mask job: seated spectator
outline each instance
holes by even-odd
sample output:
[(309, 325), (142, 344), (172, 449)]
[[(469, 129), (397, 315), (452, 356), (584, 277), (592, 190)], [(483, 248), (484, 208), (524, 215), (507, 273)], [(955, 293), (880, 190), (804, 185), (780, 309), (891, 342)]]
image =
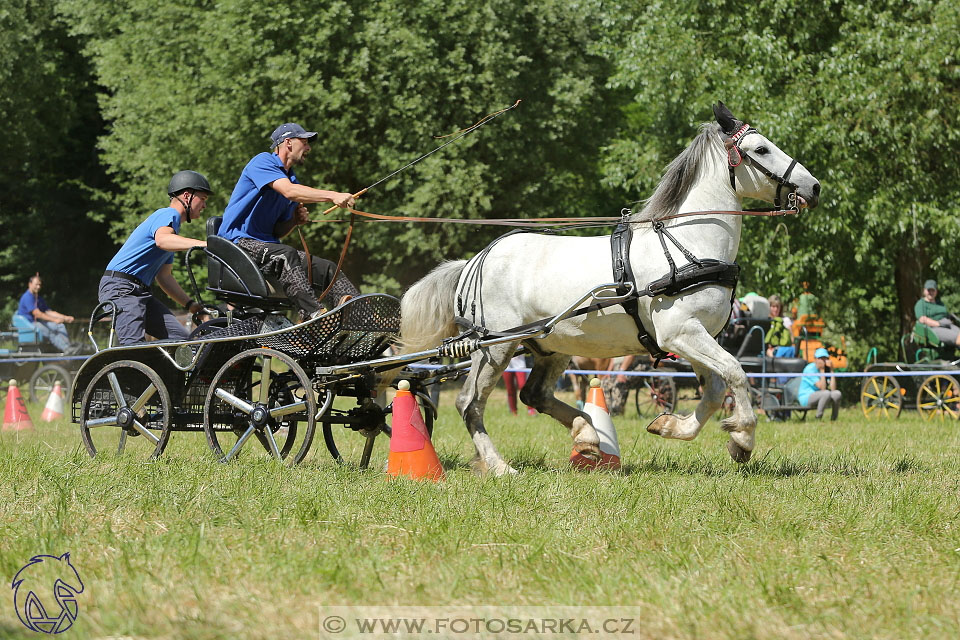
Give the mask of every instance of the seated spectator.
[(51, 309), (39, 294), (42, 283), (39, 273), (35, 273), (28, 281), (28, 290), (20, 297), (17, 314), (25, 318), (34, 325), (34, 328), (42, 339), (45, 339), (55, 346), (61, 353), (72, 353), (77, 350), (71, 343), (64, 323), (74, 323), (74, 317), (62, 314)]
[(915, 305), (915, 315), (917, 319), (917, 324), (925, 326), (945, 345), (960, 345), (960, 328), (957, 324), (956, 317), (947, 312), (947, 307), (939, 300), (937, 282), (933, 279), (925, 281), (922, 297)]
[(832, 406), (831, 420), (836, 420), (839, 413), (841, 394), (837, 389), (836, 377), (832, 374), (829, 354), (826, 349), (821, 347), (814, 352), (814, 361), (808, 364), (803, 370), (803, 374), (820, 374), (802, 376), (798, 394), (798, 401), (800, 405), (816, 409), (817, 418), (822, 419), (826, 407), (829, 402)]
[(792, 318), (782, 316), (783, 306), (781, 298), (777, 295), (771, 295), (768, 299), (771, 325), (766, 335), (767, 355), (773, 357), (796, 357), (796, 351), (791, 330)]

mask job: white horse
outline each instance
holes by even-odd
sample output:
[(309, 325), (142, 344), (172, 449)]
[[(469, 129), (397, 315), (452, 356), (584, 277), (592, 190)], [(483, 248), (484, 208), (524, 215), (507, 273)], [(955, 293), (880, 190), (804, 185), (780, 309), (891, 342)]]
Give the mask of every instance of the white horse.
[[(671, 219), (678, 213), (741, 211), (743, 197), (779, 202), (781, 188), (787, 185), (798, 207), (816, 207), (821, 186), (814, 177), (761, 134), (735, 118), (721, 102), (713, 108), (717, 123), (702, 124), (699, 135), (668, 167), (654, 193), (639, 213), (630, 216), (634, 234), (629, 253), (638, 290), (669, 273), (669, 264), (652, 223), (658, 220), (693, 256), (733, 262), (738, 254), (742, 220), (740, 215), (713, 213)], [(472, 322), (497, 332), (556, 315), (596, 286), (612, 282), (611, 237), (569, 237), (520, 233), (503, 238), (470, 261), (446, 261), (411, 287), (401, 300), (401, 337), (406, 353), (435, 347), (444, 338), (458, 333), (454, 320), (458, 306)], [(689, 360), (703, 385), (702, 399), (691, 415), (661, 414), (646, 429), (665, 438), (692, 440), (721, 404), (728, 386), (736, 399), (734, 414), (722, 421), (722, 428), (730, 434), (726, 449), (736, 462), (747, 462), (755, 445), (756, 417), (751, 406), (746, 377), (739, 363), (714, 340), (729, 319), (732, 289), (719, 285), (706, 285), (672, 296), (640, 297), (638, 315), (659, 347)], [(598, 438), (588, 415), (554, 398), (554, 385), (573, 355), (604, 358), (644, 352), (634, 320), (619, 304), (564, 320), (535, 344), (540, 351), (520, 398), (527, 404), (559, 421), (569, 429), (576, 450), (586, 455), (599, 456)], [(472, 353), (472, 368), (455, 403), (478, 452), (473, 464), (478, 472), (499, 475), (516, 471), (500, 456), (483, 424), (486, 401), (520, 341), (486, 347)], [(668, 242), (667, 246), (678, 266), (687, 262), (684, 255)]]

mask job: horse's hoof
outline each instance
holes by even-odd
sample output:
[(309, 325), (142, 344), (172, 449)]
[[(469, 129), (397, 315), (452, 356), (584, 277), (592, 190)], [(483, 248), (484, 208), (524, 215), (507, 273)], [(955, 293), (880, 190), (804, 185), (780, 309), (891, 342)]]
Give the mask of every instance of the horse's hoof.
[(749, 461), (752, 455), (752, 451), (744, 449), (731, 439), (727, 443), (727, 450), (733, 461), (741, 464)]
[(479, 456), (475, 456), (470, 463), (471, 468), (474, 473), (481, 476), (501, 477), (507, 475), (515, 475), (519, 472), (502, 460), (489, 464)]
[(518, 471), (504, 461), (500, 463), (491, 469), (490, 474), (494, 477), (500, 477), (514, 475), (519, 475)]
[(670, 421), (672, 416), (667, 413), (662, 413), (647, 425), (646, 429), (649, 433), (660, 436), (663, 436), (664, 429)]
[(601, 453), (598, 445), (583, 443), (575, 443), (573, 448), (576, 453), (592, 462), (596, 463), (601, 460)]

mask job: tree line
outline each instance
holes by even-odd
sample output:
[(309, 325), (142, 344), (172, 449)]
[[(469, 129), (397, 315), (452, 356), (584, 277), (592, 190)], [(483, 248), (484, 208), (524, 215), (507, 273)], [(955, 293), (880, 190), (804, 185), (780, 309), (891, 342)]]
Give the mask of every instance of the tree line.
[[(819, 298), (832, 332), (848, 336), (855, 357), (874, 345), (892, 359), (897, 339), (912, 323), (912, 307), (924, 278), (936, 277), (952, 309), (960, 304), (957, 251), (960, 173), (956, 160), (960, 113), (960, 7), (951, 2), (727, 1), (636, 2), (593, 0), (438, 0), (370, 2), (282, 0), (267, 5), (249, 0), (47, 0), (9, 0), (0, 15), (0, 113), (8, 129), (0, 141), (0, 228), (6, 241), (0, 252), (0, 285), (8, 313), (34, 270), (45, 276), (45, 295), (56, 307), (81, 315), (94, 305), (98, 278), (117, 246), (139, 220), (166, 203), (165, 183), (177, 169), (203, 171), (215, 189), (207, 214), (221, 212), (245, 162), (269, 146), (268, 135), (280, 122), (296, 121), (321, 134), (299, 176), (304, 184), (356, 192), (490, 113), (522, 99), (521, 106), (363, 196), (361, 208), (386, 214), (470, 218), (616, 215), (623, 205), (650, 196), (665, 165), (687, 145), (720, 99), (821, 178), (822, 206), (793, 219), (746, 221), (741, 247), (742, 290), (795, 298), (806, 280)], [(500, 232), (487, 228), (360, 222), (345, 267), (367, 289), (398, 293), (442, 259), (471, 256)], [(337, 254), (347, 227), (339, 222), (319, 222), (304, 229), (313, 253)], [(203, 223), (194, 222), (181, 232), (200, 237)]]

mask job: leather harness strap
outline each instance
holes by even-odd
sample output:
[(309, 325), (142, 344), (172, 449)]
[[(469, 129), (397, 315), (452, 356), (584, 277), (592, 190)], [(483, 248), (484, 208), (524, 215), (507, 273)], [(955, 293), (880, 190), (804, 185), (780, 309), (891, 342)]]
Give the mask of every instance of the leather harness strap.
[(632, 238), (632, 225), (621, 222), (611, 236), (611, 252), (614, 280), (617, 284), (617, 294), (623, 296), (631, 289), (628, 283), (633, 283), (634, 295), (622, 303), (622, 307), (633, 320), (638, 330), (637, 338), (640, 343), (657, 362), (670, 356), (660, 348), (645, 327), (640, 317), (636, 282), (630, 261), (630, 246)]

